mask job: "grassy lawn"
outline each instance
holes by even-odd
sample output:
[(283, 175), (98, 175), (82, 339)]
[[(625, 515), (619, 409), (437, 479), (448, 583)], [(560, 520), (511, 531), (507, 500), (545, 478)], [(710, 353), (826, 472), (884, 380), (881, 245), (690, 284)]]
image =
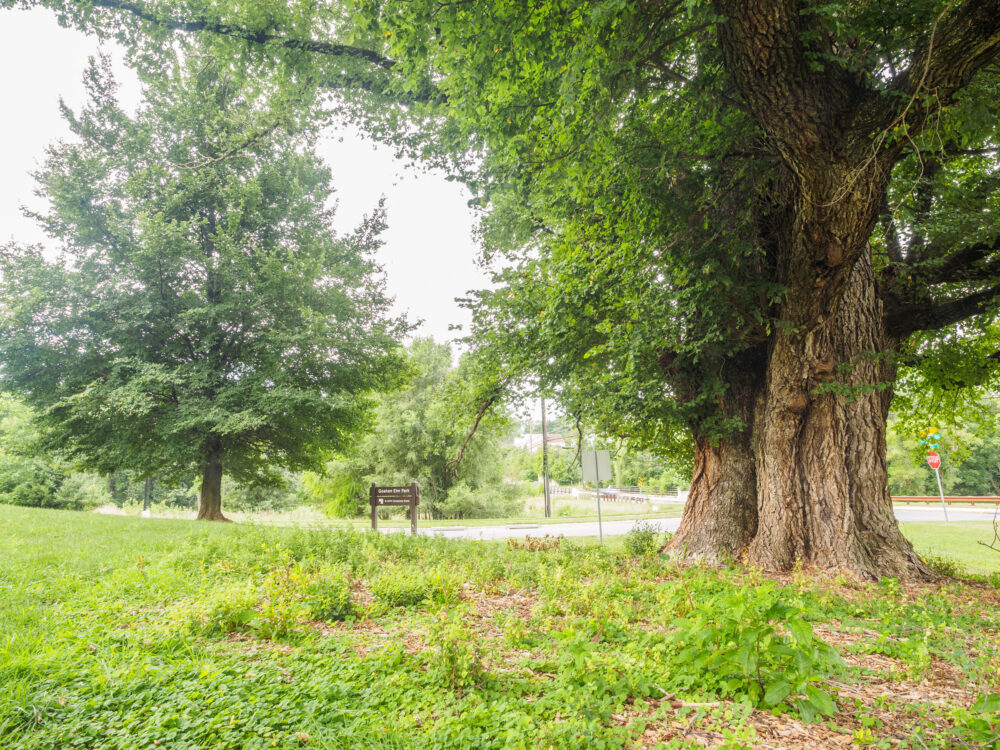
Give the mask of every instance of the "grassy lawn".
[[(544, 518), (544, 500), (540, 497), (526, 497), (524, 512), (508, 518), (472, 519), (419, 519), (420, 528), (462, 526), (506, 526), (514, 524), (560, 524), (598, 520), (595, 500), (568, 496), (553, 496), (553, 518)], [(361, 530), (370, 528), (370, 520), (366, 517), (351, 519), (330, 519), (315, 508), (301, 507), (289, 511), (255, 512), (226, 511), (226, 515), (234, 520), (272, 525), (295, 526), (321, 525), (337, 528), (353, 528)], [(602, 502), (601, 511), (603, 517), (608, 520), (662, 518), (680, 518), (683, 508), (683, 504), (655, 504)], [(153, 512), (154, 517), (194, 520), (195, 510), (158, 507)], [(380, 527), (409, 527), (409, 517), (396, 510), (393, 517), (378, 520)], [(135, 507), (128, 510), (128, 515), (139, 516), (139, 508)], [(110, 505), (106, 510), (110, 514), (121, 513)]]
[[(913, 543), (916, 549), (923, 557), (932, 559), (936, 564), (940, 561), (957, 566), (956, 573), (963, 576), (969, 574), (985, 576), (1000, 575), (1000, 552), (989, 549), (978, 542), (990, 542), (993, 538), (993, 527), (991, 523), (977, 522), (956, 522), (946, 525), (936, 522), (913, 522), (901, 524), (903, 532)], [(624, 550), (624, 536), (605, 535), (604, 545), (612, 551)], [(599, 544), (598, 536), (573, 537), (574, 542), (582, 545)]]
[(916, 549), (924, 556), (944, 557), (954, 561), (965, 570), (971, 573), (991, 574), (1000, 572), (1000, 552), (988, 548), (979, 542), (992, 543), (994, 538), (994, 528), (991, 522), (954, 521), (950, 523), (902, 523), (901, 527), (904, 533), (913, 543)]
[[(509, 518), (493, 519), (443, 519), (435, 520), (419, 519), (420, 528), (462, 526), (467, 527), (536, 524), (552, 525), (596, 521), (599, 517), (592, 501), (585, 505), (581, 502), (569, 507), (563, 506), (567, 511), (546, 519), (542, 511), (520, 514)], [(673, 506), (658, 506), (656, 511), (640, 505), (611, 505), (602, 503), (601, 514), (604, 520), (680, 518), (683, 508), (680, 504)], [(408, 517), (379, 520), (380, 527), (410, 526)], [(354, 529), (370, 529), (370, 520), (360, 519), (353, 519), (349, 523)]]
[[(775, 578), (740, 570), (680, 569), (630, 537), (605, 546), (563, 540), (511, 545), (363, 533), (352, 531), (196, 523), (0, 507), (0, 749), (154, 748), (655, 748), (996, 747), (1000, 741), (999, 700), (983, 697), (1000, 692), (1000, 595), (987, 583), (899, 584), (787, 576)], [(970, 570), (997, 570), (972, 544), (987, 524), (906, 524), (919, 549), (960, 557)]]

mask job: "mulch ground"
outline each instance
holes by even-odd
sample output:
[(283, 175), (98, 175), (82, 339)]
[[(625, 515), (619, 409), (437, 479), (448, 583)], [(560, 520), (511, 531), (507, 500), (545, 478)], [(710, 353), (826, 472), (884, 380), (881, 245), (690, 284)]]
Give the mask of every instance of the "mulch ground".
[[(613, 718), (622, 725), (642, 720), (647, 725), (632, 747), (651, 748), (675, 740), (707, 747), (733, 746), (734, 740), (758, 748), (805, 750), (859, 746), (909, 746), (918, 725), (926, 735), (946, 734), (951, 727), (942, 710), (952, 706), (968, 706), (976, 699), (977, 691), (957, 667), (939, 658), (932, 658), (918, 677), (906, 663), (882, 654), (854, 653), (851, 649), (860, 641), (881, 636), (877, 632), (832, 621), (815, 626), (815, 634), (838, 650), (851, 668), (853, 681), (826, 683), (834, 694), (840, 711), (832, 720), (808, 724), (787, 713), (755, 710), (743, 721), (725, 718), (729, 708), (730, 716), (742, 717), (746, 709), (726, 702), (690, 703), (671, 696), (643, 702), (641, 710), (627, 710)], [(467, 584), (462, 590), (463, 601), (471, 606), (465, 622), (482, 639), (485, 669), (495, 675), (523, 668), (511, 664), (538, 655), (513, 647), (505, 640), (501, 621), (514, 616), (528, 622), (539, 600), (530, 592), (484, 593)], [(359, 657), (366, 657), (390, 643), (399, 643), (407, 653), (416, 654), (432, 648), (422, 627), (410, 627), (405, 619), (372, 618), (350, 623), (312, 623), (313, 628), (328, 636), (352, 634)], [(1000, 607), (1000, 593), (988, 587), (972, 584), (947, 590), (958, 606)], [(914, 601), (942, 590), (938, 585), (916, 583), (901, 584), (904, 601)], [(824, 584), (829, 591), (850, 600), (872, 595), (864, 584), (835, 585), (831, 582)], [(361, 586), (354, 593), (361, 605), (371, 604), (371, 594)], [(733, 726), (741, 726), (739, 739), (733, 739)], [(793, 580), (775, 576), (781, 583), (792, 585)], [(254, 646), (248, 641), (240, 645), (252, 651)], [(233, 641), (253, 640), (234, 635)]]

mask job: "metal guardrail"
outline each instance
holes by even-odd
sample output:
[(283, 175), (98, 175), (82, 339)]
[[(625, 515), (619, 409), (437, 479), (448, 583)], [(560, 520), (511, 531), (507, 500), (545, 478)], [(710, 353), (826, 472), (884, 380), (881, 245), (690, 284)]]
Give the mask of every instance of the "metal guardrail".
[[(996, 496), (945, 496), (944, 500), (946, 504), (981, 504), (1000, 505), (1000, 497)], [(905, 504), (914, 503), (923, 503), (928, 504), (941, 502), (941, 496), (892, 496), (892, 502)]]
[[(612, 502), (643, 502), (682, 503), (686, 501), (686, 494), (654, 494), (635, 491), (639, 488), (618, 488), (614, 489), (601, 489), (600, 494), (601, 501)], [(975, 504), (1000, 505), (1000, 496), (944, 496), (945, 503), (949, 505), (956, 504)], [(932, 504), (941, 502), (940, 496), (892, 496), (892, 502), (903, 504)], [(594, 496), (593, 489), (582, 489), (578, 487), (560, 487), (553, 489), (553, 494)]]

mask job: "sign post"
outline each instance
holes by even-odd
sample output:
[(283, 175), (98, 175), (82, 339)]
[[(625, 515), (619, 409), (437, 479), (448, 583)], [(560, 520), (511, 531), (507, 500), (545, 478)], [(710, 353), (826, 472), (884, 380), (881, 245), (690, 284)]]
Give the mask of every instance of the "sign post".
[(419, 503), (419, 487), (416, 481), (409, 485), (399, 486), (379, 486), (372, 482), (370, 489), (370, 497), (372, 530), (377, 530), (377, 512), (379, 507), (388, 506), (408, 506), (410, 510), (411, 528), (411, 534), (415, 536), (417, 532), (417, 507)]
[(606, 450), (591, 450), (582, 452), (583, 481), (594, 481), (597, 504), (600, 542), (603, 545), (603, 527), (600, 500), (600, 480), (611, 480), (610, 452)]
[(939, 471), (941, 463), (940, 455), (931, 450), (926, 458), (928, 464), (935, 472), (943, 511), (946, 523), (948, 521), (948, 517), (946, 504), (943, 493), (943, 489)]
[(920, 434), (920, 445), (928, 445), (928, 454), (926, 458), (927, 463), (935, 472), (945, 521), (948, 522), (947, 506), (944, 497), (942, 484), (939, 471), (941, 463), (941, 458), (937, 451), (941, 437), (935, 427), (930, 429), (922, 430)]
[(546, 518), (550, 518), (552, 511), (550, 489), (548, 450), (548, 440), (545, 399), (541, 398), (541, 414), (543, 465), (544, 513)]

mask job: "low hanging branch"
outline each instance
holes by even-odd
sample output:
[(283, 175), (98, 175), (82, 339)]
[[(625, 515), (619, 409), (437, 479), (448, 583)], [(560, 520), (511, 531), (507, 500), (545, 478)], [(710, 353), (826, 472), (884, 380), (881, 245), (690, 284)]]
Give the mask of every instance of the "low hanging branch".
[(980, 541), (977, 543), (999, 553), (1000, 551), (1000, 504), (996, 508), (993, 520), (993, 526), (994, 536), (992, 541), (988, 543)]
[(502, 398), (506, 393), (507, 387), (510, 383), (510, 379), (503, 379), (490, 392), (488, 396), (480, 406), (473, 424), (465, 438), (455, 458), (448, 462), (446, 466), (453, 476), (457, 476), (458, 469), (469, 444), (476, 433), (483, 418)]

